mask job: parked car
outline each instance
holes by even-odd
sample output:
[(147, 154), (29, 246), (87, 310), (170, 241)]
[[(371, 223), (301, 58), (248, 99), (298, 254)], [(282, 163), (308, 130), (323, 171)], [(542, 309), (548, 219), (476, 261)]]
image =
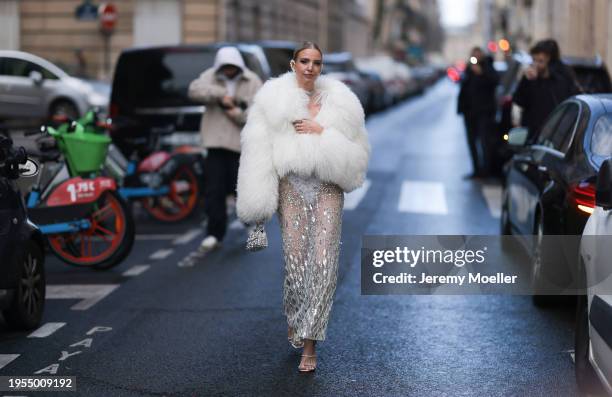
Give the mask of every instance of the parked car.
[(396, 61), (388, 55), (380, 55), (374, 57), (366, 58), (362, 58), (355, 61), (357, 67), (361, 70), (366, 71), (370, 71), (378, 73), (382, 80), (387, 91), (393, 99), (394, 104), (408, 97), (417, 93), (418, 89), (416, 82), (413, 78), (410, 67), (403, 63)]
[[(575, 371), (578, 388), (582, 393), (592, 395), (601, 395), (602, 386), (612, 396), (612, 334), (610, 326), (612, 322), (612, 278), (608, 276), (612, 275), (612, 246), (610, 242), (612, 235), (612, 158), (602, 162), (596, 185), (596, 206), (585, 227), (581, 244), (580, 266), (581, 286), (585, 293), (578, 296), (576, 315), (575, 354)], [(602, 123), (606, 123), (608, 127), (605, 133), (607, 140), (606, 145), (612, 148), (612, 131), (611, 118), (605, 115)]]
[(285, 41), (267, 40), (265, 41), (259, 41), (254, 43), (262, 48), (270, 68), (270, 77), (276, 77), (290, 70), (289, 63), (292, 58), (294, 50), (297, 48), (297, 43), (290, 41)]
[(109, 93), (108, 85), (101, 82), (90, 81), (72, 77), (52, 63), (35, 55), (19, 51), (0, 50), (0, 119), (50, 118), (56, 115), (65, 115), (71, 118), (77, 118), (84, 115), (86, 111), (92, 107), (96, 107), (104, 112), (108, 105)]
[(369, 71), (359, 71), (360, 76), (368, 83), (369, 98), (367, 102), (368, 106), (365, 113), (374, 113), (383, 110), (392, 105), (393, 99), (386, 89), (383, 81), (378, 73)]
[(246, 65), (264, 81), (271, 77), (271, 70), (263, 50), (259, 45), (238, 43), (216, 43), (209, 45), (183, 45), (126, 49), (120, 54), (114, 73), (109, 111), (113, 124), (111, 135), (114, 142), (127, 157), (135, 150), (145, 147), (151, 136), (161, 134), (167, 135), (165, 142), (171, 145), (199, 144), (200, 121), (205, 108), (201, 103), (195, 102), (188, 97), (188, 85), (205, 70), (213, 65), (217, 49), (224, 45), (235, 45), (242, 55)]
[(24, 166), (28, 165), (26, 169), (32, 176), (37, 170), (37, 165), (27, 158), (25, 150), (16, 150), (10, 138), (0, 135), (0, 259), (0, 310), (4, 318), (10, 327), (22, 330), (28, 330), (36, 327), (40, 324), (44, 308), (46, 287), (45, 280), (45, 260), (42, 233), (28, 218), (25, 203), (15, 181), (24, 173)]
[[(502, 198), (501, 234), (515, 234), (523, 237), (522, 241), (527, 243), (532, 235), (536, 236), (533, 248), (532, 281), (534, 291), (540, 291), (545, 280), (553, 280), (558, 285), (570, 285), (575, 281), (572, 276), (576, 269), (569, 268), (570, 264), (552, 263), (542, 242), (544, 235), (581, 235), (585, 224), (595, 205), (595, 178), (603, 161), (612, 155), (610, 140), (612, 113), (612, 95), (581, 95), (570, 98), (558, 106), (548, 118), (536, 139), (535, 144), (525, 147), (526, 129), (516, 128), (509, 132), (509, 142), (520, 148), (506, 165), (506, 177)], [(534, 295), (534, 303), (539, 304), (549, 301), (544, 294)], [(577, 255), (578, 247), (564, 247), (571, 257)]]
[(588, 58), (564, 56), (563, 61), (566, 65), (570, 66), (574, 72), (577, 80), (583, 92), (587, 94), (606, 93), (612, 93), (612, 83), (606, 66), (600, 57)]
[(418, 88), (418, 92), (422, 92), (437, 81), (439, 77), (439, 73), (433, 66), (429, 65), (419, 65), (411, 68), (412, 74), (417, 84)]
[(365, 110), (369, 109), (370, 91), (370, 82), (361, 75), (354, 62), (351, 53), (347, 52), (329, 53), (324, 55), (323, 60), (324, 63), (322, 73), (331, 77), (339, 80), (349, 86), (359, 99)]

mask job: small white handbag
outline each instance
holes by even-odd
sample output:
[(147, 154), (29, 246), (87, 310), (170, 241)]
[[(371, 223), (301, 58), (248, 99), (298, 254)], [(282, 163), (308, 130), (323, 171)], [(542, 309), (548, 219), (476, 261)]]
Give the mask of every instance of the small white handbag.
[(261, 250), (268, 246), (268, 242), (267, 235), (265, 231), (263, 223), (257, 223), (255, 227), (249, 234), (246, 244), (246, 250), (253, 252)]

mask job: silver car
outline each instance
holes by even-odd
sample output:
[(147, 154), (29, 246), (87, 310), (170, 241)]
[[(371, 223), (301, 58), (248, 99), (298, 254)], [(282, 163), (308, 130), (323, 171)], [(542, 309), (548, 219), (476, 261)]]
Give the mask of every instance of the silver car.
[(47, 118), (56, 115), (64, 115), (74, 118), (81, 116), (91, 107), (98, 107), (104, 113), (108, 105), (110, 88), (105, 87), (104, 83), (89, 81), (72, 77), (52, 63), (32, 54), (16, 51), (0, 50), (0, 119)]

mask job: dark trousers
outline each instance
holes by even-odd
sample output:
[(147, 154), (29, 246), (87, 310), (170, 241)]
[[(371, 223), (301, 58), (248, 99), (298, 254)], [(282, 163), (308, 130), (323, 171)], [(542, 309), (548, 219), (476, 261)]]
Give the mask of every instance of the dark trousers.
[(230, 194), (235, 194), (236, 190), (240, 153), (220, 148), (209, 148), (207, 152), (204, 175), (205, 180), (204, 189), (205, 208), (208, 219), (207, 226), (207, 234), (215, 236), (220, 242), (224, 238), (227, 228), (227, 214), (226, 197)]
[(467, 116), (464, 119), (469, 150), (472, 162), (473, 172), (479, 175), (486, 175), (491, 173), (493, 165), (495, 153), (495, 128), (494, 115), (485, 113)]

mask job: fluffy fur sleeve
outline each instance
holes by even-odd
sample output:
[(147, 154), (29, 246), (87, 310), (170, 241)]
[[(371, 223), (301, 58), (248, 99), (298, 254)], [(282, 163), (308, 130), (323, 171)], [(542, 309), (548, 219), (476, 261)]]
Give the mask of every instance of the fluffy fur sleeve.
[(324, 129), (320, 137), (320, 144), (318, 150), (319, 161), (316, 162), (316, 171), (321, 178), (337, 183), (345, 192), (349, 192), (361, 186), (365, 179), (371, 149), (367, 135), (364, 112), (360, 102), (354, 93), (342, 83), (334, 81), (334, 87), (328, 94), (328, 108), (329, 114), (322, 123)]
[(272, 144), (265, 115), (259, 103), (255, 101), (248, 114), (247, 121), (241, 133), (241, 152), (239, 166), (237, 186), (237, 201), (236, 205), (237, 215), (243, 222), (251, 224), (261, 221), (268, 221), (276, 211), (278, 203), (278, 176), (272, 161)]

